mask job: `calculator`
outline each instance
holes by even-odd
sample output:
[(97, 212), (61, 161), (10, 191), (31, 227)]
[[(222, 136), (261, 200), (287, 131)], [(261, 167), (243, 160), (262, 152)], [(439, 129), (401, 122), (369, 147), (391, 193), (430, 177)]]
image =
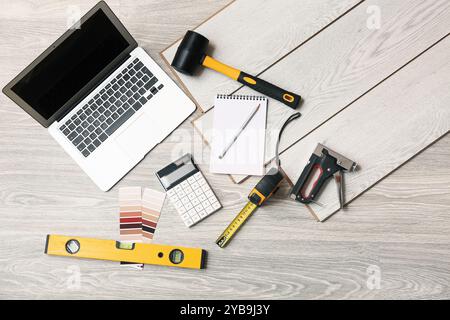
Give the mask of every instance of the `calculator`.
[(194, 225), (207, 217), (222, 208), (221, 204), (203, 175), (194, 162), (191, 154), (187, 154), (179, 159), (168, 165), (156, 173), (156, 175), (166, 191), (169, 198), (181, 217), (186, 226), (190, 227)]

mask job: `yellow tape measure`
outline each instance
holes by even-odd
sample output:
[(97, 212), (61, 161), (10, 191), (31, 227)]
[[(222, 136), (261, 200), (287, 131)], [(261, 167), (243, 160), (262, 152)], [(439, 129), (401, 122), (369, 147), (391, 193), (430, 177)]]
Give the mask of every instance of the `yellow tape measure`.
[(47, 235), (45, 253), (51, 255), (82, 258), (117, 261), (179, 267), (186, 268), (201, 269), (205, 267), (206, 259), (206, 251), (199, 248), (192, 248), (155, 244), (133, 243), (126, 243), (110, 240), (54, 235)]
[(222, 248), (225, 247), (234, 235), (245, 222), (257, 208), (257, 205), (249, 201), (245, 206), (233, 220), (225, 230), (219, 237), (216, 242), (217, 245)]
[(216, 244), (223, 249), (230, 241), (235, 234), (256, 209), (267, 201), (276, 191), (284, 178), (283, 174), (276, 168), (271, 168), (252, 190), (248, 197), (249, 201), (223, 232), (216, 241)]

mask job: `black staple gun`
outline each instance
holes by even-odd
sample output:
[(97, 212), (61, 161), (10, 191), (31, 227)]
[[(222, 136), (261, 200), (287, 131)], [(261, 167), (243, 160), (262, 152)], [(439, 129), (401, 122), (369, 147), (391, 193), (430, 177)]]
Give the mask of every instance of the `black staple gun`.
[(312, 202), (316, 203), (315, 198), (319, 193), (322, 186), (330, 177), (334, 176), (337, 185), (340, 207), (343, 208), (345, 202), (344, 198), (343, 177), (343, 171), (354, 171), (358, 165), (355, 162), (335, 152), (319, 143), (310, 158), (307, 165), (302, 172), (298, 180), (291, 191), (291, 198), (305, 204), (308, 204)]

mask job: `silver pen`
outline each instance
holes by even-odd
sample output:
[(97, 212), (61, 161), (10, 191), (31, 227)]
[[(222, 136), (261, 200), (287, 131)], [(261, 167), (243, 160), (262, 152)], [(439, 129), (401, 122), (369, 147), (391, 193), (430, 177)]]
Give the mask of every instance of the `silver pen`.
[(225, 155), (227, 152), (238, 138), (239, 136), (253, 118), (259, 109), (260, 108), (260, 104), (258, 104), (258, 105), (251, 113), (248, 118), (243, 124), (238, 132), (233, 139), (227, 146), (219, 156), (219, 159), (222, 159)]

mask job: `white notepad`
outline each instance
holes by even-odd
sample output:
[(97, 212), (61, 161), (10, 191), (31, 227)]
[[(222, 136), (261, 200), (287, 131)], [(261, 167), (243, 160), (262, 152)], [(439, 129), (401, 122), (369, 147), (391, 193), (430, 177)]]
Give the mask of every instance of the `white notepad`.
[[(213, 173), (232, 174), (261, 175), (265, 174), (264, 163), (265, 144), (266, 128), (267, 104), (267, 98), (262, 96), (228, 95), (217, 95), (215, 101), (212, 140), (211, 147), (210, 170)], [(244, 129), (239, 135), (237, 139), (228, 150), (223, 158), (219, 160), (219, 157), (237, 134), (259, 103), (259, 109)]]

